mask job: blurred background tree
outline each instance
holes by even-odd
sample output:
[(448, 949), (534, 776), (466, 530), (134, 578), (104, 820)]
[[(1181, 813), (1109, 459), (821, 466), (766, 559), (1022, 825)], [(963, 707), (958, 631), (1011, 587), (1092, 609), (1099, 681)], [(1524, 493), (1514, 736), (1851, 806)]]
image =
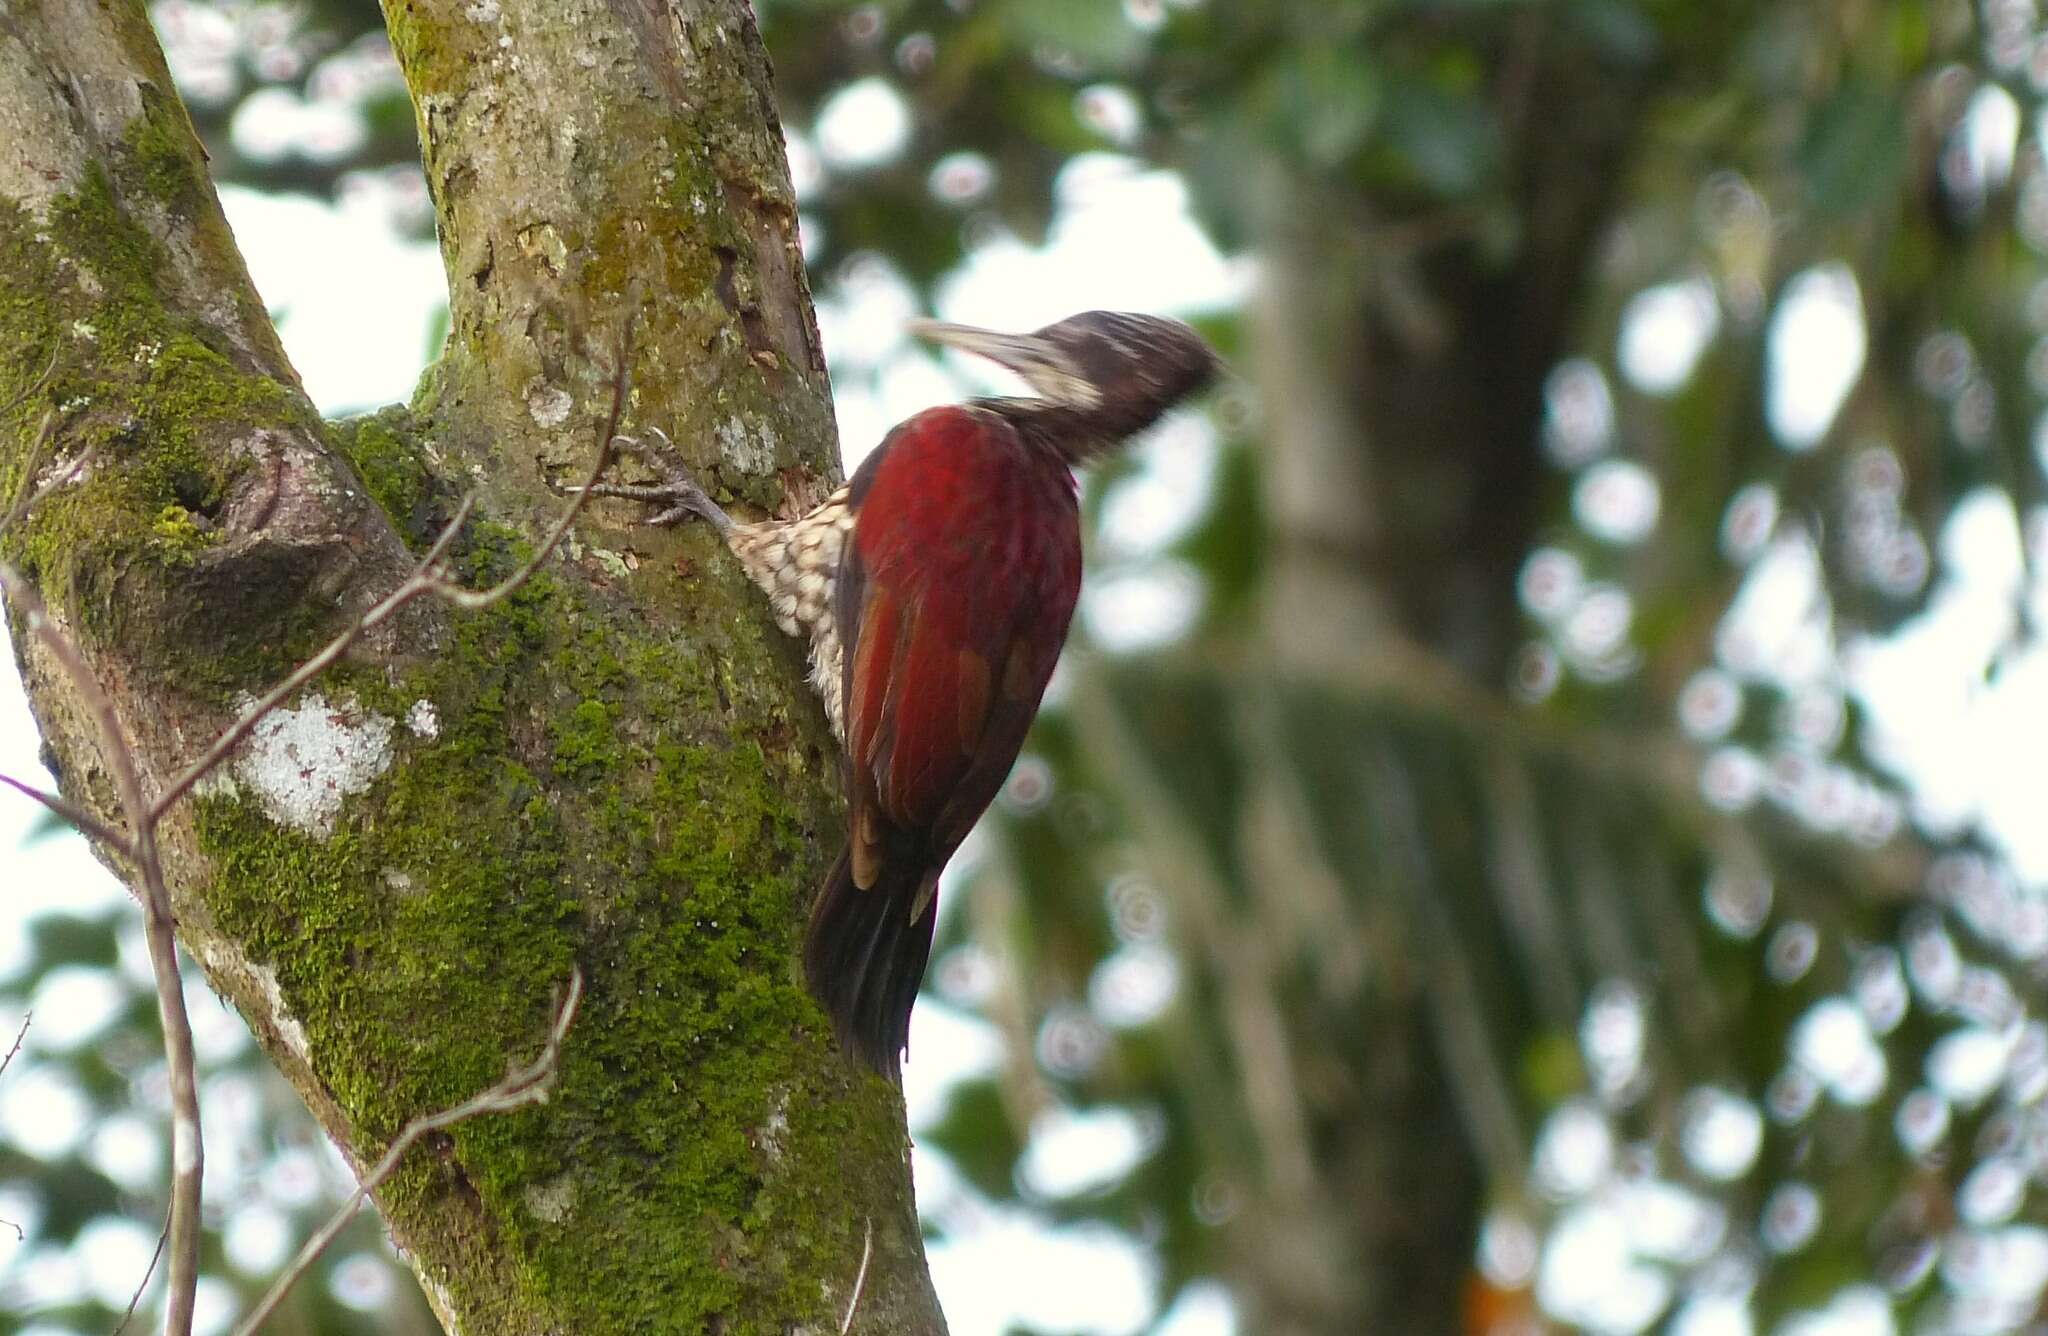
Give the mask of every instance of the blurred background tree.
[[(2009, 1332), (2048, 1321), (2048, 1029), (2039, 1018), (2048, 950), (2048, 659), (2042, 655), (2048, 212), (2040, 123), (2048, 43), (2032, 1), (1330, 0), (762, 0), (850, 461), (893, 419), (964, 384), (900, 338), (914, 310), (1022, 328), (1088, 305), (1145, 304), (1194, 317), (1233, 361), (1233, 381), (1088, 487), (1098, 531), (1084, 616), (1030, 750), (950, 884), (909, 1077), (922, 1205), (954, 1331), (1375, 1332)], [(4, 998), (37, 1014), (24, 1058), (0, 1080), (0, 1211), (26, 1238), (0, 1241), (0, 1305), (45, 1332), (107, 1327), (149, 1253), (154, 1044), (122, 904), (40, 914), (5, 965)], [(374, 11), (362, 3), (166, 3), (154, 12), (222, 180), (363, 204), (400, 230), (427, 226), (408, 111)], [(335, 1172), (225, 1023), (208, 1105), (241, 1177), (209, 1196), (221, 1213), (214, 1311), (227, 1314), (307, 1227)], [(291, 1317), (304, 1330), (428, 1329), (366, 1221)], [(69, 1136), (20, 1109), (64, 1098)]]

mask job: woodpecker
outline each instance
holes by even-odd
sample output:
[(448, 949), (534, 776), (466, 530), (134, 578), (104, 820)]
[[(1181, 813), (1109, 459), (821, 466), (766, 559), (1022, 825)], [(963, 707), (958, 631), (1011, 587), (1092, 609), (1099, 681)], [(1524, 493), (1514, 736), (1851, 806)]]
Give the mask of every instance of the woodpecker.
[(652, 486), (600, 485), (592, 493), (660, 504), (646, 524), (708, 520), (767, 598), (782, 630), (810, 638), (811, 679), (844, 750), (849, 837), (812, 908), (803, 952), (807, 980), (844, 1048), (890, 1080), (899, 1080), (912, 1006), (932, 945), (940, 871), (999, 790), (1018, 755), (1068, 632), (1081, 584), (1081, 536), (1074, 469), (1105, 455), (1214, 377), (1217, 358), (1191, 327), (1165, 318), (1095, 310), (1020, 336), (929, 320), (911, 327), (928, 340), (988, 358), (1021, 376), (1033, 396), (979, 398), (918, 413), (891, 430), (845, 485), (796, 520), (736, 522), (692, 479), (671, 450), (620, 438), (667, 477)]

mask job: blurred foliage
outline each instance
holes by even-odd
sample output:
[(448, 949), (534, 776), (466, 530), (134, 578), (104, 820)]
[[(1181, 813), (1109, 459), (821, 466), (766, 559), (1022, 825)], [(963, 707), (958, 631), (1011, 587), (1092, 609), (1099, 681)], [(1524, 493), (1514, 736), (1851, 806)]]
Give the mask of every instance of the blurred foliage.
[(332, 198), (373, 183), (395, 189), (406, 207), (394, 212), (394, 222), (414, 234), (431, 235), (412, 107), (390, 52), (378, 6), (368, 0), (223, 0), (162, 0), (150, 9), (183, 100), (206, 145), (215, 180), (270, 192), (299, 192)]
[[(2039, 644), (2035, 554), (2048, 545), (2040, 438), (2048, 376), (2048, 180), (2038, 126), (2048, 42), (2029, 0), (1685, 4), (1683, 0), (759, 0), (801, 193), (807, 253), (828, 306), (876, 263), (923, 306), (992, 241), (1050, 235), (1081, 163), (1175, 170), (1208, 234), (1297, 304), (1195, 312), (1240, 375), (1208, 408), (1206, 506), (1165, 543), (1112, 561), (1118, 577), (1196, 576), (1200, 611), (1169, 648), (1109, 654), (1079, 638), (1027, 756), (949, 892), (930, 996), (1008, 1040), (996, 1065), (956, 1086), (918, 1141), (985, 1203), (1114, 1228), (1155, 1258), (1160, 1309), (1195, 1279), (1227, 1280), (1247, 1331), (2000, 1332), (2037, 1327), (2048, 1273), (2048, 1027), (2042, 1022), (2048, 898), (2002, 859), (1996, 833), (1919, 803), (1859, 664), (1977, 598), (1973, 691), (1999, 688)], [(411, 119), (367, 3), (166, 4), (155, 12), (222, 180), (338, 195), (369, 179), (413, 203)], [(36, 1204), (32, 1248), (51, 1255), (108, 1212), (145, 1221), (160, 1204), (74, 1151), (44, 1159), (0, 1148), (0, 1189)], [(118, 1025), (59, 1061), (94, 1109), (152, 1108), (153, 1015), (135, 984)], [(32, 999), (50, 970), (117, 959), (113, 924), (46, 917), (6, 1002)], [(1033, 1150), (1082, 1117), (1125, 1128), (1131, 1150), (1074, 1189), (1033, 1172)], [(1384, 637), (1334, 638), (1278, 596), (1310, 567), (1330, 602), (1391, 609)], [(2010, 591), (1949, 554), (1959, 525), (1989, 516), (2019, 553)], [(833, 117), (877, 93), (905, 112), (902, 139), (878, 156), (847, 147)], [(1304, 461), (1358, 518), (1363, 537), (1312, 530), (1286, 476)], [(88, 1329), (111, 1324), (106, 1307), (38, 1308), (14, 1265), (0, 1306)], [(299, 1330), (361, 1330), (319, 1282), (300, 1287)], [(272, 1151), (317, 1136), (260, 1080)], [(1088, 484), (1091, 519), (1144, 479), (1129, 463)], [(951, 1206), (928, 1219), (935, 1243), (974, 1227)], [(880, 382), (875, 370), (838, 368), (842, 392)], [(222, 1068), (258, 1081), (245, 1045)]]
[[(2018, 1330), (2037, 1311), (2047, 1237), (2026, 1186), (2047, 1171), (2039, 989), (2044, 903), (1967, 825), (1923, 830), (1855, 686), (1852, 656), (1917, 623), (1974, 577), (1940, 558), (1952, 510), (1990, 489), (2036, 551), (2048, 195), (2034, 123), (2048, 52), (2031, 4), (1204, 3), (1067, 6), (905, 3), (762, 6), (791, 126), (807, 132), (850, 84), (882, 79), (912, 108), (905, 146), (881, 165), (823, 163), (803, 200), (820, 268), (872, 251), (927, 295), (991, 236), (1045, 237), (1076, 154), (1112, 152), (1179, 170), (1212, 237), (1279, 270), (1310, 257), (1312, 306), (1285, 310), (1304, 345), (1397, 352), (1300, 368), (1266, 393), (1332, 392), (1379, 473), (1355, 503), (1386, 507), (1436, 450), (1481, 469), (1488, 459), (1381, 417), (1388, 367), (1441, 368), (1430, 340), (1512, 319), (1553, 281), (1570, 306), (1558, 330), (1480, 349), (1467, 393), (1538, 373), (1543, 391), (1498, 450), (1548, 465), (1492, 513), (1523, 540), (1489, 574), (1521, 598), (1502, 680), (1418, 617), (1402, 629), (1481, 679), (1452, 689), (1444, 665), (1369, 645), (1297, 666), (1262, 594), (1293, 536), (1254, 489), (1304, 443), (1277, 411), (1227, 431), (1209, 513), (1156, 558), (1208, 576), (1203, 617), (1173, 651), (1107, 659), (1079, 651), (949, 933), (937, 994), (1004, 1027), (1038, 1062), (968, 1087), (929, 1136), (988, 1192), (1067, 1218), (1093, 1210), (1153, 1244), (1165, 1292), (1208, 1272), (1234, 1279), (1252, 1331), (1508, 1329), (1535, 1318), (1603, 1329), (1747, 1330), (1888, 1313), (1911, 1330)], [(1388, 1121), (1377, 1055), (1419, 1011), (1484, 1188), (1467, 1213), (1404, 1249), (1376, 1252), (1372, 1196), (1427, 1185), (1354, 1157), (1374, 1137), (1426, 1158), (1445, 1124)], [(1057, 1108), (1125, 1111), (1157, 1133), (1129, 1177), (1083, 1198), (1043, 1200), (1024, 1173), (1031, 1129)], [(1430, 1249), (1473, 1257), (1461, 1320), (1374, 1300)], [(1135, 1024), (1114, 996), (1165, 944), (1173, 1004)], [(1761, 630), (1739, 595), (1793, 587), (1798, 634)], [(1791, 385), (1805, 342), (1833, 353), (1844, 383)], [(1360, 553), (1354, 581), (1399, 603), (1406, 572)], [(2017, 605), (1983, 677), (2034, 643)], [(1211, 324), (1255, 370), (1265, 325)], [(1586, 217), (1589, 245), (1560, 244), (1557, 218)], [(1263, 1241), (1331, 1250), (1320, 1270)], [(1314, 1189), (1281, 1183), (1301, 1158)]]

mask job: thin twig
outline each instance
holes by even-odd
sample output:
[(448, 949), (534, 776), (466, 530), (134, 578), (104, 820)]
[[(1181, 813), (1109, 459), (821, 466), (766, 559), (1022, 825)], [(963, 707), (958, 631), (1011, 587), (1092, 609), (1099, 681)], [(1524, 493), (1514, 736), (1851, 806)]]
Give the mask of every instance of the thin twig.
[[(24, 458), (22, 475), (14, 502), (0, 522), (1, 536), (43, 497), (49, 488), (32, 490), (32, 484), (43, 448), (51, 436), (56, 417), (55, 410), (45, 411)], [(0, 406), (0, 415), (9, 412), (41, 388), (53, 372), (58, 359), (58, 350), (54, 349), (42, 373), (18, 394)], [(53, 487), (69, 480), (90, 453), (89, 449), (82, 452), (79, 458), (64, 475), (52, 483)]]
[(839, 1336), (848, 1336), (861, 1300), (871, 1258), (872, 1244), (872, 1218), (868, 1217), (865, 1222), (863, 1251), (850, 1299), (839, 1330)]
[(126, 858), (133, 859), (127, 836), (117, 831), (83, 809), (55, 795), (7, 775), (0, 773), (0, 784), (13, 789), (38, 802), (52, 813)]
[(24, 472), (17, 498), (4, 517), (0, 517), (0, 535), (5, 533), (50, 494), (71, 482), (93, 457), (91, 447), (84, 449), (57, 475), (42, 487), (31, 489), (34, 473), (42, 448), (51, 435), (55, 417), (54, 411), (45, 413), (25, 460)]
[(0, 1074), (4, 1074), (21, 1050), (32, 1019), (32, 1011), (25, 1013), (14, 1041), (4, 1057), (0, 1057)]
[[(4, 1058), (0, 1058), (0, 1074), (4, 1074), (22, 1048), (32, 1017), (32, 1011), (25, 1013), (16, 1036)], [(19, 1224), (10, 1220), (0, 1219), (0, 1225), (13, 1230), (17, 1234), (17, 1242), (25, 1242), (25, 1229)]]
[(18, 483), (15, 497), (4, 517), (0, 517), (0, 535), (4, 533), (40, 499), (40, 490), (33, 487), (34, 476), (44, 447), (51, 434), (55, 416), (54, 411), (46, 411), (24, 457), (22, 475)]
[(163, 1253), (170, 1230), (170, 1221), (167, 1217), (145, 1273), (130, 1300), (121, 1320), (110, 1336), (120, 1336), (132, 1318), (148, 1286)]
[(18, 393), (0, 406), (0, 413), (9, 412), (39, 390), (50, 378), (58, 361), (62, 345), (53, 346), (50, 358), (41, 374)]
[(158, 851), (156, 821), (143, 795), (139, 773), (112, 700), (69, 639), (56, 626), (37, 592), (10, 566), (0, 562), (0, 589), (22, 614), (26, 628), (56, 660), (96, 723), (118, 803), (135, 827), (130, 856), (139, 876), (147, 942), (165, 1043), (172, 1113), (172, 1174), (166, 1331), (182, 1333), (190, 1330), (199, 1268), (201, 1232), (199, 1213), (203, 1157), (193, 1038), (177, 961), (173, 914)]
[(271, 1316), (293, 1286), (349, 1222), (367, 1196), (393, 1175), (407, 1152), (424, 1136), (481, 1115), (505, 1112), (545, 1100), (557, 1072), (561, 1046), (576, 1015), (584, 984), (580, 965), (572, 970), (565, 998), (561, 1000), (547, 1040), (540, 1055), (530, 1064), (512, 1068), (501, 1082), (452, 1107), (407, 1122), (371, 1171), (361, 1177), (356, 1189), (325, 1224), (307, 1242), (246, 1319), (235, 1327), (233, 1336), (249, 1336)]

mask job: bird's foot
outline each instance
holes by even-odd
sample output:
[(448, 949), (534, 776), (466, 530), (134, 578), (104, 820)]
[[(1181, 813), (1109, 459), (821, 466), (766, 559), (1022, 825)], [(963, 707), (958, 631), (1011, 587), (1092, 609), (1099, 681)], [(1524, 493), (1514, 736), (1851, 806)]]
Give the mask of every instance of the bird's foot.
[(637, 485), (599, 483), (586, 489), (590, 495), (640, 501), (664, 507), (639, 523), (664, 527), (694, 516), (711, 522), (722, 534), (732, 528), (733, 520), (690, 475), (672, 440), (658, 428), (648, 429), (659, 441), (658, 445), (623, 435), (613, 437), (614, 447), (638, 459), (666, 479), (660, 483)]

